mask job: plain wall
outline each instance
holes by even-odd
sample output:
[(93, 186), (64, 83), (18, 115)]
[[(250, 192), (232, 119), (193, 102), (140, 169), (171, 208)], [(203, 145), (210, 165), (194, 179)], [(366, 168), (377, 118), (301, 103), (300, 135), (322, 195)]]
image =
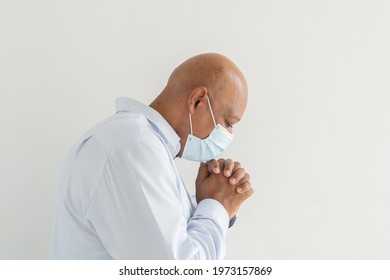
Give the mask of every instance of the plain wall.
[[(59, 169), (66, 154), (79, 136), (96, 123), (114, 113), (114, 101), (117, 96), (128, 96), (148, 104), (160, 93), (174, 67), (189, 57), (204, 52), (219, 52), (229, 57), (239, 65), (247, 78), (250, 92), (248, 106), (243, 119), (234, 129), (235, 140), (224, 156), (240, 161), (250, 174), (255, 193), (240, 209), (236, 225), (227, 234), (227, 259), (390, 259), (390, 117), (390, 2), (370, 0), (288, 1), (211, 0), (129, 1), (26, 1), (0, 1), (0, 179), (0, 259), (48, 259)], [(177, 163), (189, 190), (193, 193), (198, 164), (178, 159)]]

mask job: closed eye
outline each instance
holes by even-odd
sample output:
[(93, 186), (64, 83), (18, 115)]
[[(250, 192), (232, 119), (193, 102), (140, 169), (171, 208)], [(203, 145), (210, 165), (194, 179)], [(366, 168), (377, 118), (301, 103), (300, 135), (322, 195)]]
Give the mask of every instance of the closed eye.
[(233, 125), (229, 123), (229, 122), (225, 120), (226, 125), (231, 128), (233, 128)]

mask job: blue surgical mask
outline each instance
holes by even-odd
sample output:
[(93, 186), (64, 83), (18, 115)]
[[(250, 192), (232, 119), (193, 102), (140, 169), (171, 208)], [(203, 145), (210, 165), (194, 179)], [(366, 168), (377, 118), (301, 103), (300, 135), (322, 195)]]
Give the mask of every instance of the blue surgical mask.
[(183, 151), (182, 158), (189, 160), (198, 162), (211, 160), (221, 155), (233, 140), (233, 135), (227, 131), (224, 127), (216, 123), (208, 96), (206, 96), (210, 110), (212, 119), (215, 127), (208, 137), (201, 139), (193, 135), (191, 114), (189, 114), (190, 126), (190, 134), (188, 135), (186, 143)]

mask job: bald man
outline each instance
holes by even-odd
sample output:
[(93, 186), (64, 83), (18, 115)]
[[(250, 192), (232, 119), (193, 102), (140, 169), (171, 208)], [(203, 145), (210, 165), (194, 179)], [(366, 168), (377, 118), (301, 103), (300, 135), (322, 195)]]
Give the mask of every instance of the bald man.
[[(223, 259), (225, 252), (225, 237), (229, 224), (233, 222), (241, 203), (253, 193), (248, 175), (239, 163), (231, 160), (215, 159), (220, 156), (233, 139), (233, 125), (240, 121), (247, 104), (247, 86), (244, 76), (234, 63), (220, 54), (202, 54), (188, 59), (174, 70), (161, 94), (148, 106), (128, 98), (118, 98), (116, 102), (116, 114), (95, 126), (78, 141), (67, 157), (62, 168), (57, 201), (57, 210), (52, 243), (51, 258), (56, 259)], [(176, 157), (201, 162), (195, 183), (197, 195), (193, 199), (188, 193), (174, 163)]]

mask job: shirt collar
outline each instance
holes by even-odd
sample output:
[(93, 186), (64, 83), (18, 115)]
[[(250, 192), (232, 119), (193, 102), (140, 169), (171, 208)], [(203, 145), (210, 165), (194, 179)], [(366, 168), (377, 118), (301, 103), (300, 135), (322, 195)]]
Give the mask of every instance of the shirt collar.
[(162, 115), (152, 108), (142, 103), (130, 98), (126, 97), (120, 97), (116, 99), (116, 111), (117, 113), (121, 111), (133, 112), (142, 114), (152, 125), (153, 129), (162, 137), (164, 141), (167, 145), (172, 156), (172, 159), (176, 157), (180, 150), (180, 138), (177, 134), (169, 124), (162, 116)]

